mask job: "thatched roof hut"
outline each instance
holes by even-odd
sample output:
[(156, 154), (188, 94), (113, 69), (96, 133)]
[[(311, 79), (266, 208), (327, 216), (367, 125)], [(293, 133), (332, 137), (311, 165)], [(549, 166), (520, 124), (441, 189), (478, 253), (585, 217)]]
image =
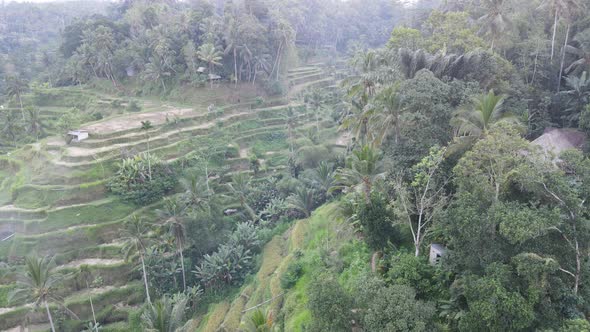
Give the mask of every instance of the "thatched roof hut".
[(562, 152), (571, 149), (582, 149), (586, 143), (587, 135), (579, 130), (571, 128), (547, 128), (543, 135), (542, 135), (531, 143), (540, 147), (545, 156), (555, 161)]

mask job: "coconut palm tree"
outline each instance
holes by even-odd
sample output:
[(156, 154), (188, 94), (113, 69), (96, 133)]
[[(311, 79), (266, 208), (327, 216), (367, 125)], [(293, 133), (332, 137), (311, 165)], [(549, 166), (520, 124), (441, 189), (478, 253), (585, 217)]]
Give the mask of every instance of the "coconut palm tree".
[(223, 39), (226, 46), (224, 52), (225, 55), (232, 53), (234, 62), (234, 78), (235, 84), (237, 87), (238, 74), (237, 59), (240, 46), (239, 44), (242, 38), (240, 28), (240, 20), (234, 15), (230, 16), (226, 24), (226, 28), (224, 32)]
[(483, 6), (485, 7), (486, 13), (478, 19), (478, 22), (482, 24), (480, 31), (480, 33), (487, 35), (491, 38), (491, 50), (493, 53), (495, 42), (498, 37), (502, 35), (509, 25), (510, 21), (505, 12), (506, 8), (505, 6), (506, 0), (483, 0)]
[(566, 68), (565, 71), (566, 74), (571, 74), (578, 75), (587, 70), (590, 66), (590, 29), (585, 29), (585, 30), (577, 34), (572, 40), (576, 46), (570, 45), (567, 46), (566, 50), (569, 54), (574, 55), (577, 59)]
[(325, 161), (322, 161), (314, 171), (312, 176), (312, 180), (315, 185), (321, 190), (325, 193), (328, 193), (334, 182), (334, 170), (332, 165)]
[(140, 130), (145, 132), (146, 133), (147, 141), (147, 153), (148, 167), (148, 171), (150, 182), (152, 179), (151, 165), (150, 146), (150, 136), (149, 132), (153, 127), (153, 126), (149, 120), (145, 120), (147, 121), (141, 121), (141, 126)]
[(43, 132), (44, 124), (41, 119), (40, 112), (39, 108), (30, 106), (26, 108), (28, 132), (35, 136), (38, 141), (39, 135)]
[(561, 91), (559, 95), (565, 96), (567, 98), (565, 108), (563, 112), (564, 114), (562, 117), (564, 121), (564, 126), (571, 126), (578, 121), (583, 108), (590, 102), (590, 78), (585, 70), (579, 77), (574, 75), (567, 76), (565, 79), (567, 90)]
[(183, 255), (184, 245), (186, 241), (186, 231), (184, 223), (184, 218), (186, 209), (186, 205), (180, 200), (169, 198), (164, 198), (164, 208), (156, 210), (156, 213), (169, 229), (169, 233), (173, 236), (176, 246), (177, 255), (179, 255), (182, 272), (183, 286), (183, 291), (186, 291), (186, 272), (184, 264), (184, 257)]
[[(221, 66), (222, 54), (219, 50), (216, 49), (214, 44), (210, 43), (205, 43), (200, 46), (197, 52), (198, 59), (208, 64), (208, 75), (212, 75), (215, 66)], [(210, 78), (211, 89), (213, 87), (213, 79)]]
[(576, 15), (584, 9), (584, 4), (577, 0), (569, 0), (567, 10), (563, 15), (565, 19), (567, 27), (566, 30), (566, 34), (561, 56), (559, 76), (558, 75), (557, 93), (560, 92), (563, 75), (566, 55), (569, 42), (569, 38), (572, 24)]
[(210, 204), (213, 193), (214, 195), (213, 189), (207, 188), (206, 184), (201, 181), (196, 175), (192, 175), (179, 180), (183, 190), (182, 196), (187, 206), (193, 208), (191, 209), (206, 211), (210, 212), (211, 208)]
[(251, 190), (251, 183), (252, 177), (244, 173), (238, 173), (233, 175), (231, 183), (225, 184), (231, 194), (239, 200), (241, 206), (248, 214), (252, 220), (252, 221), (256, 221), (258, 218), (254, 211), (247, 202), (247, 198)]
[(132, 255), (136, 254), (139, 255), (142, 271), (142, 276), (145, 288), (147, 302), (151, 304), (151, 300), (149, 292), (148, 279), (145, 262), (145, 256), (147, 248), (151, 242), (150, 233), (152, 229), (150, 224), (146, 222), (140, 217), (133, 215), (131, 219), (125, 222), (125, 227), (123, 231), (123, 236), (122, 240), (124, 241), (123, 251), (127, 261)]
[(376, 111), (369, 119), (369, 128), (377, 133), (375, 136), (374, 144), (381, 145), (388, 137), (392, 132), (395, 143), (398, 143), (400, 135), (401, 125), (401, 116), (403, 109), (402, 99), (395, 86), (388, 86), (378, 93), (376, 97)]
[(0, 130), (3, 136), (7, 138), (13, 143), (15, 147), (17, 147), (17, 143), (19, 136), (23, 129), (20, 122), (21, 122), (17, 113), (16, 109), (7, 109), (0, 111), (2, 118)]
[(472, 107), (462, 109), (457, 112), (452, 122), (457, 132), (457, 136), (470, 137), (480, 137), (486, 134), (492, 124), (502, 121), (510, 121), (517, 122), (518, 120), (513, 116), (503, 112), (503, 104), (505, 99), (505, 95), (496, 95), (492, 89), (486, 94), (482, 95), (474, 99)]
[(385, 178), (384, 166), (382, 160), (382, 154), (376, 149), (368, 145), (365, 145), (354, 151), (352, 155), (346, 162), (346, 167), (338, 169), (335, 174), (335, 185), (330, 188), (330, 191), (339, 190), (345, 190), (349, 188), (359, 190), (363, 193), (366, 203), (370, 205), (370, 195), (375, 182)]
[(23, 121), (25, 121), (25, 117), (24, 108), (22, 100), (22, 95), (28, 90), (29, 86), (28, 81), (20, 77), (16, 76), (11, 76), (6, 79), (7, 86), (6, 87), (6, 94), (9, 99), (13, 98), (17, 99), (19, 103)]
[(267, 316), (262, 310), (256, 310), (249, 318), (247, 329), (248, 332), (269, 332), (272, 330), (273, 322), (272, 315), (269, 313)]
[(298, 211), (302, 212), (306, 218), (310, 217), (312, 211), (315, 203), (314, 198), (314, 190), (302, 187), (296, 189), (296, 192), (287, 198), (287, 202), (289, 207)]
[(539, 7), (539, 9), (547, 9), (551, 11), (554, 16), (554, 20), (552, 36), (551, 47), (551, 56), (550, 58), (553, 62), (555, 51), (555, 42), (557, 30), (559, 19), (571, 11), (572, 9), (580, 6), (580, 0), (545, 0)]
[(45, 307), (47, 315), (51, 328), (52, 332), (56, 331), (49, 306), (49, 302), (54, 301), (59, 302), (55, 294), (55, 289), (63, 279), (63, 276), (53, 271), (54, 263), (54, 259), (47, 257), (39, 258), (35, 256), (27, 256), (25, 259), (25, 268), (21, 275), (17, 279), (17, 288), (9, 294), (9, 301), (24, 300), (33, 301), (36, 307), (41, 305)]
[(179, 332), (184, 331), (183, 326), (185, 318), (185, 312), (187, 308), (188, 298), (185, 294), (176, 294), (172, 299), (166, 295), (156, 301), (153, 305), (149, 305), (142, 315), (142, 324), (144, 331), (155, 332)]

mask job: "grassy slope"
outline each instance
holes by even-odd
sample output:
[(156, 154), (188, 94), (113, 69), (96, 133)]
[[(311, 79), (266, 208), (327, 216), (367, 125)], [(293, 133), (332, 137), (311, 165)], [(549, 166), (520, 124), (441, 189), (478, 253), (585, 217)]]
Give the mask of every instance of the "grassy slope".
[[(235, 331), (246, 324), (254, 309), (244, 313), (243, 311), (274, 298), (275, 299), (259, 307), (262, 311), (271, 312), (275, 323), (284, 325), (282, 331), (300, 331), (311, 320), (311, 313), (306, 309), (307, 297), (306, 290), (312, 276), (322, 268), (327, 254), (332, 258), (339, 261), (341, 265), (340, 281), (347, 288), (351, 287), (356, 277), (361, 273), (369, 270), (370, 252), (364, 243), (356, 239), (352, 228), (339, 217), (337, 203), (329, 203), (317, 209), (309, 219), (299, 220), (284, 234), (275, 236), (265, 247), (262, 254), (262, 264), (254, 279), (243, 286), (241, 292), (230, 302), (226, 300), (211, 307), (202, 322), (198, 331)], [(282, 289), (280, 280), (289, 265), (297, 259), (304, 265), (304, 272), (293, 288), (286, 290)]]

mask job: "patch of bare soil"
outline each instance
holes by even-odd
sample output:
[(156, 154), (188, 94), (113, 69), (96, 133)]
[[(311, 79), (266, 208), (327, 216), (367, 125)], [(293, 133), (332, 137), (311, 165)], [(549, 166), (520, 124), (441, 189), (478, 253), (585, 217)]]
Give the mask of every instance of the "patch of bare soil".
[(120, 259), (104, 259), (92, 258), (90, 259), (82, 259), (70, 262), (70, 263), (61, 266), (61, 268), (75, 268), (79, 267), (83, 265), (101, 265), (106, 266), (111, 265), (115, 265), (123, 263), (124, 261)]
[(140, 127), (142, 121), (150, 121), (154, 125), (160, 125), (165, 123), (167, 117), (171, 120), (175, 118), (183, 118), (193, 116), (196, 114), (195, 110), (191, 108), (186, 108), (182, 109), (173, 109), (157, 112), (150, 112), (134, 114), (129, 114), (86, 126), (81, 129), (87, 130), (91, 136), (94, 133), (107, 134), (130, 129), (136, 127)]

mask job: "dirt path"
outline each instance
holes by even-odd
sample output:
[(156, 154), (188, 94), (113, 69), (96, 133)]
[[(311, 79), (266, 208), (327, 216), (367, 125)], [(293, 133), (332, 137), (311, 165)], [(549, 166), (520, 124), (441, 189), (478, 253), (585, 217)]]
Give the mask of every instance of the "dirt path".
[(104, 266), (117, 265), (124, 263), (124, 260), (120, 259), (106, 259), (91, 258), (87, 259), (82, 259), (74, 261), (71, 262), (64, 265), (61, 265), (60, 268), (77, 268), (83, 265), (100, 265)]

